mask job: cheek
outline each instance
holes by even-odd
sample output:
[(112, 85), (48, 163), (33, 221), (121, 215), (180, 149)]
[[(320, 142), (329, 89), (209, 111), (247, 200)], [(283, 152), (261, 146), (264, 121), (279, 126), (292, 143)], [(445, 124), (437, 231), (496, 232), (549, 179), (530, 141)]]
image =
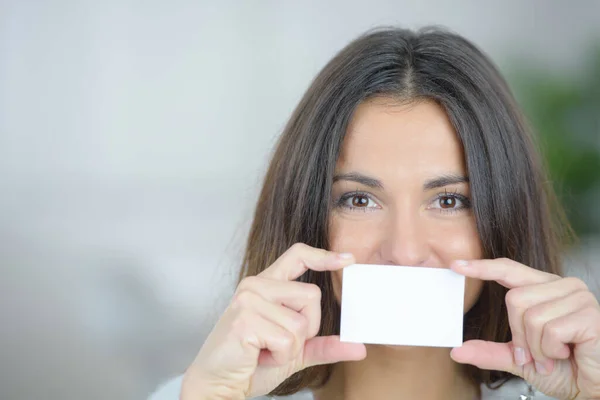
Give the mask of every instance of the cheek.
[(334, 212), (329, 224), (330, 233), (329, 238), (330, 250), (337, 252), (349, 252), (354, 255), (358, 263), (367, 263), (372, 259), (372, 255), (377, 249), (380, 239), (378, 236), (382, 231), (381, 221), (383, 216), (368, 218), (336, 216)]
[[(431, 246), (436, 258), (441, 261), (442, 265), (447, 266), (455, 260), (462, 259), (470, 260), (482, 258), (483, 254), (481, 243), (475, 224), (474, 218), (470, 217), (456, 222), (450, 226), (438, 226), (436, 230), (431, 230), (429, 237), (433, 238)], [(471, 278), (466, 278), (465, 285), (464, 312), (469, 311), (475, 304), (478, 300), (483, 287), (483, 281)]]
[[(329, 225), (330, 232), (329, 237), (330, 250), (337, 252), (351, 252), (355, 257), (357, 263), (369, 263), (373, 258), (373, 253), (376, 251), (379, 240), (376, 233), (381, 231), (380, 221), (376, 219), (355, 219), (336, 216), (334, 212)], [(342, 271), (335, 271), (331, 273), (332, 283), (336, 300), (340, 303), (341, 299)]]
[[(329, 227), (330, 232), (329, 241), (330, 246), (329, 250), (337, 252), (349, 252), (353, 254), (358, 261), (360, 258), (356, 251), (356, 247), (361, 241), (359, 230), (348, 229), (344, 227), (344, 223), (334, 216), (330, 222)], [(335, 298), (338, 304), (342, 304), (341, 303), (342, 270), (329, 272), (331, 279)]]
[(427, 234), (432, 251), (435, 258), (440, 261), (443, 266), (449, 266), (452, 261), (460, 259), (470, 260), (471, 259), (480, 259), (482, 256), (482, 247), (473, 216), (456, 220), (451, 223), (437, 224), (431, 226), (428, 230)]

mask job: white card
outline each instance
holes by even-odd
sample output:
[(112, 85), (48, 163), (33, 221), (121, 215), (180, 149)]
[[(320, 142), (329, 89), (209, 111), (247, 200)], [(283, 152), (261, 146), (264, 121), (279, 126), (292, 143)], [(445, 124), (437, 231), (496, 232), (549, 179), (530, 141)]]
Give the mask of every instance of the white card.
[(462, 346), (463, 332), (463, 312), (465, 277), (449, 269), (384, 265), (372, 265), (354, 264), (343, 269), (340, 341), (397, 345), (448, 347)]

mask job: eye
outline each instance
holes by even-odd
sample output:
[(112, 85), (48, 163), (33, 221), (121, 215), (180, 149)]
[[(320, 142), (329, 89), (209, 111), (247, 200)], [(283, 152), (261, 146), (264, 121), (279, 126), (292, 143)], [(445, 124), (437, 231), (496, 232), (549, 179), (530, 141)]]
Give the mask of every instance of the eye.
[(336, 204), (341, 207), (352, 210), (361, 210), (365, 211), (374, 209), (381, 208), (379, 204), (376, 203), (369, 194), (360, 192), (350, 192), (352, 193), (347, 193), (342, 196)]
[(440, 206), (440, 208), (447, 209), (453, 208), (456, 206), (457, 202), (460, 203), (455, 197), (451, 196), (443, 196), (438, 199), (438, 202)]
[(430, 208), (437, 209), (441, 212), (453, 212), (470, 208), (470, 202), (468, 198), (458, 193), (449, 193), (445, 192), (438, 195), (432, 202)]
[(355, 195), (350, 198), (353, 207), (368, 207), (370, 199), (366, 196), (362, 195)]

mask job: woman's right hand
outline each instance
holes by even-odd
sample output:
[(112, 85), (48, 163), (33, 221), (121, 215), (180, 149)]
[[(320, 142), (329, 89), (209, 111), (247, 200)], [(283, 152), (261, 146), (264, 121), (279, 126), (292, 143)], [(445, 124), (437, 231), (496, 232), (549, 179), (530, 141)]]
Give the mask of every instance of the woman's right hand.
[(292, 374), (311, 366), (353, 360), (363, 359), (366, 355), (365, 345), (356, 343), (341, 343), (338, 336), (317, 337), (321, 318), (321, 292), (318, 286), (294, 281), (309, 269), (317, 271), (331, 271), (340, 269), (355, 262), (353, 255), (336, 253), (307, 246), (303, 244), (295, 244), (270, 266), (257, 276), (244, 278), (240, 283), (231, 302), (208, 337), (194, 361), (185, 373), (181, 394), (181, 400), (228, 399), (243, 399), (267, 394)]

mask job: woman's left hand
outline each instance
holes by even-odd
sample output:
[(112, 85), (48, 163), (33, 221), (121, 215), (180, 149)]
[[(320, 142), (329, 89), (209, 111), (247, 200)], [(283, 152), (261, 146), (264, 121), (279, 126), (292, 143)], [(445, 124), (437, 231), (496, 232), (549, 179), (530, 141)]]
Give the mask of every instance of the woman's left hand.
[(600, 305), (585, 283), (579, 279), (569, 277), (565, 278), (537, 270), (508, 259), (457, 261), (450, 267), (457, 272), (471, 278), (495, 281), (509, 289), (505, 299), (512, 339), (510, 343), (500, 343), (478, 340), (471, 340), (452, 350), (451, 356), (456, 362), (471, 364), (483, 369), (506, 371), (524, 379), (540, 391), (553, 398), (583, 400), (600, 399)]

